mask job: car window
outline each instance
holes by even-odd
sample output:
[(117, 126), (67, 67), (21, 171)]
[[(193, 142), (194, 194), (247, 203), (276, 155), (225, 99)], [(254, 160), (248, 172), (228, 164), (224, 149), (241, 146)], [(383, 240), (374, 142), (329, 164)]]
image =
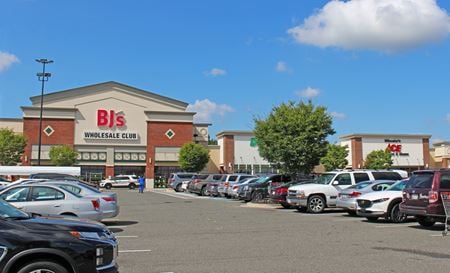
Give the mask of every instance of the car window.
[(354, 175), (355, 183), (359, 183), (361, 182), (370, 180), (368, 174), (366, 173), (354, 173)]
[(136, 179), (134, 180), (140, 179), (135, 175), (134, 175), (130, 177), (132, 178), (130, 179)]
[(401, 191), (405, 188), (408, 183), (408, 180), (402, 180), (397, 182), (392, 185), (387, 189), (385, 190), (392, 191)]
[(68, 191), (78, 194), (80, 193), (82, 189), (79, 187), (71, 185), (64, 184), (59, 186), (60, 187)]
[(450, 174), (445, 173), (441, 175), (441, 179), (440, 186), (441, 189), (450, 189)]
[(339, 185), (352, 185), (351, 178), (350, 174), (348, 173), (344, 173), (346, 174), (341, 174), (336, 177), (335, 181), (338, 181), (339, 183)]
[(229, 182), (233, 182), (237, 180), (238, 176), (234, 175), (230, 176), (228, 180)]
[(335, 173), (326, 173), (317, 177), (314, 181), (318, 184), (329, 184), (331, 182), (335, 175)]
[(374, 172), (372, 173), (376, 181), (377, 180), (401, 180), (402, 178), (399, 173), (393, 172)]
[(194, 176), (191, 174), (179, 174), (178, 177), (182, 179), (191, 178)]
[(81, 187), (89, 190), (96, 193), (101, 193), (101, 191), (94, 187), (90, 185), (82, 183), (78, 183), (77, 185)]
[(42, 201), (59, 200), (63, 200), (65, 196), (62, 192), (52, 188), (46, 187), (33, 187), (31, 200), (34, 201)]
[(27, 201), (28, 194), (30, 189), (28, 188), (30, 187), (17, 187), (19, 188), (14, 188), (10, 190), (7, 191), (0, 196), (3, 200), (10, 202), (22, 202)]
[(222, 175), (214, 175), (213, 178), (213, 180), (221, 180), (222, 179)]
[(374, 185), (373, 184), (372, 189), (374, 191), (383, 191), (389, 188), (393, 183), (379, 183)]
[(411, 177), (408, 184), (407, 183), (407, 188), (421, 188), (426, 189), (431, 188), (434, 175), (433, 173), (419, 173), (421, 174), (416, 174)]
[(209, 175), (205, 174), (207, 175), (195, 175), (191, 178), (195, 179), (199, 179), (203, 180), (207, 178), (208, 178)]

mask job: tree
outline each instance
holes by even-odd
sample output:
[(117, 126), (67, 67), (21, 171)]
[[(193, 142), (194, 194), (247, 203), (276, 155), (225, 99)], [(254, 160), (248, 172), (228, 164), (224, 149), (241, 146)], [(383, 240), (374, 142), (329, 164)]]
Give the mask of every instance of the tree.
[(367, 155), (365, 163), (365, 168), (372, 169), (388, 169), (392, 166), (393, 162), (391, 152), (388, 150), (375, 150), (373, 151)]
[(344, 146), (332, 144), (329, 144), (328, 147), (326, 155), (322, 157), (321, 162), (324, 166), (326, 171), (330, 171), (336, 169), (342, 169), (346, 167), (348, 163), (347, 159), (346, 159), (349, 153), (348, 148), (348, 146)]
[(182, 169), (188, 172), (198, 172), (204, 169), (207, 164), (209, 160), (209, 150), (200, 144), (188, 143), (184, 145), (180, 148), (179, 159), (179, 163)]
[(255, 136), (258, 141), (259, 154), (277, 168), (283, 171), (294, 175), (299, 174), (309, 174), (315, 166), (319, 164), (321, 158), (326, 154), (328, 143), (326, 137), (335, 133), (332, 127), (332, 118), (327, 112), (325, 107), (321, 106), (314, 106), (310, 100), (307, 104), (303, 102), (295, 103), (291, 101), (273, 108), (269, 116), (265, 119), (255, 118)]
[(26, 138), (22, 134), (18, 134), (14, 133), (11, 129), (0, 129), (0, 165), (4, 165), (8, 166), (15, 165), (21, 161), (21, 157), (24, 151), (26, 144)]
[(53, 165), (60, 166), (71, 166), (75, 164), (78, 153), (75, 152), (71, 146), (67, 145), (62, 145), (60, 146), (52, 146), (50, 150), (49, 155), (51, 161)]

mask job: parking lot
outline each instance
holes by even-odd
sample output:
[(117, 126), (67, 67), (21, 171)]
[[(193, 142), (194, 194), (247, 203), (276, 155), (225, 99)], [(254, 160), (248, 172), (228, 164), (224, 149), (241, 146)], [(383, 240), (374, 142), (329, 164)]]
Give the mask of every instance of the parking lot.
[(191, 194), (168, 192), (146, 192), (142, 194), (124, 189), (118, 189), (121, 211), (118, 217), (104, 221), (117, 235), (120, 245), (119, 257), (120, 273), (190, 272), (194, 273), (213, 272), (236, 273), (271, 272), (395, 272), (448, 272), (448, 266), (450, 237), (442, 237), (441, 232), (444, 226), (439, 224), (430, 229), (424, 229), (412, 220), (402, 224), (392, 224), (383, 222), (371, 223), (362, 218), (351, 217), (340, 211), (336, 210), (317, 215), (302, 213), (267, 204), (257, 205), (249, 205), (236, 201), (219, 198), (200, 197)]

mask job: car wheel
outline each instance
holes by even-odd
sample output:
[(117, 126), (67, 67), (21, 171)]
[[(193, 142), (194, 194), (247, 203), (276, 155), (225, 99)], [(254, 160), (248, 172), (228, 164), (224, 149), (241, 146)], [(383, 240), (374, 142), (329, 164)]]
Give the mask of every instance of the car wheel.
[(130, 190), (132, 190), (136, 188), (136, 185), (134, 183), (130, 183), (128, 187), (129, 187)]
[(109, 184), (105, 184), (104, 188), (105, 186), (105, 189), (109, 189), (108, 190), (112, 188), (112, 185), (108, 183)]
[(435, 221), (431, 221), (424, 218), (420, 218), (419, 220), (418, 218), (418, 223), (423, 227), (432, 227), (435, 223)]
[(408, 216), (404, 213), (400, 212), (400, 203), (397, 203), (393, 205), (388, 213), (390, 222), (395, 223), (402, 223), (406, 221), (407, 217)]
[(325, 201), (323, 197), (319, 195), (313, 195), (308, 199), (307, 210), (308, 212), (313, 213), (321, 213), (324, 211), (325, 207)]
[(347, 213), (351, 216), (357, 216), (357, 215), (356, 211), (354, 211), (348, 210)]
[(175, 191), (177, 192), (181, 192), (181, 187), (182, 187), (181, 183), (179, 184), (175, 187)]
[(286, 209), (290, 209), (293, 207), (288, 203), (281, 203), (282, 207)]
[(302, 212), (307, 212), (307, 207), (297, 207), (297, 211)]
[(69, 273), (67, 269), (59, 264), (53, 262), (47, 261), (37, 261), (30, 263), (20, 268), (17, 272), (18, 273)]
[(378, 217), (367, 217), (365, 218), (369, 221), (367, 222), (376, 222), (378, 219)]
[(209, 195), (207, 189), (207, 188), (208, 187), (204, 186), (201, 191), (201, 196), (205, 196)]
[(263, 199), (262, 194), (261, 192), (253, 192), (251, 202), (258, 202), (262, 200)]

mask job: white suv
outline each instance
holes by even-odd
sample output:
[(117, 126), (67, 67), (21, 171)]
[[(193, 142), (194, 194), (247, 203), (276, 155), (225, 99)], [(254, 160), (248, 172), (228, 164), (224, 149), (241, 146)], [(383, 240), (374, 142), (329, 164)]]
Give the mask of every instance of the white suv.
[(107, 189), (111, 189), (113, 187), (127, 187), (130, 189), (135, 189), (139, 184), (138, 180), (138, 176), (134, 175), (118, 175), (108, 179), (102, 180), (100, 183), (100, 187), (103, 187)]
[(325, 208), (336, 207), (337, 199), (339, 191), (357, 183), (370, 180), (401, 180), (403, 172), (401, 171), (393, 171), (387, 170), (383, 171), (367, 170), (354, 170), (349, 171), (336, 171), (324, 173), (311, 183), (297, 185), (288, 188), (287, 202), (292, 206), (296, 207), (300, 211), (305, 211), (313, 213), (321, 213)]

